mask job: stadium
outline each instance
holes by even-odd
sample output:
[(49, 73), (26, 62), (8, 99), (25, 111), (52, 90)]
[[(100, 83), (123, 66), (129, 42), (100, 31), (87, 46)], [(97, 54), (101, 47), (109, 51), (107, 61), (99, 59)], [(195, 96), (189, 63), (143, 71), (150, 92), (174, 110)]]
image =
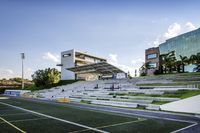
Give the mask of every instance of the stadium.
[[(199, 114), (199, 83), (200, 75), (184, 76), (169, 76), (128, 78), (126, 73), (122, 70), (108, 63), (105, 58), (78, 51), (73, 49), (67, 51), (61, 52), (61, 64), (56, 65), (61, 67), (61, 80), (73, 80), (76, 82), (65, 85), (56, 86), (49, 89), (37, 90), (38, 91), (18, 90), (5, 90), (4, 95), (0, 95), (0, 127), (2, 131), (7, 132), (49, 132), (67, 132), (71, 133), (92, 132), (100, 132), (105, 133), (112, 132), (116, 133), (145, 132), (151, 133), (160, 132), (164, 133), (189, 132), (200, 132), (199, 123), (200, 123)], [(188, 82), (188, 84), (184, 84), (184, 80)], [(181, 80), (183, 83), (179, 84)]]
[(199, 21), (200, 7), (200, 0), (195, 0), (191, 1), (187, 0), (167, 0), (114, 0), (0, 0), (0, 55), (1, 59), (0, 68), (0, 133), (200, 133), (200, 25)]

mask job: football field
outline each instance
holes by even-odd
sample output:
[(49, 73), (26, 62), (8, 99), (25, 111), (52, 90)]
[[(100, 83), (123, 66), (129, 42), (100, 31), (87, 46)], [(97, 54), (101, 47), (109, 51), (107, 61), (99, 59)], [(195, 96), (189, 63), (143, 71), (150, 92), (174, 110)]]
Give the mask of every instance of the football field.
[(87, 133), (99, 132), (130, 133), (164, 133), (172, 132), (185, 127), (192, 125), (191, 123), (185, 122), (175, 121), (163, 119), (144, 117), (139, 116), (132, 114), (132, 115), (110, 112), (81, 108), (77, 107), (67, 104), (55, 104), (50, 102), (36, 101), (26, 99), (22, 99), (11, 97), (6, 97), (0, 96), (0, 132), (11, 133), (19, 132), (24, 133), (40, 133), (38, 132), (47, 133), (67, 133), (65, 132), (74, 133)]

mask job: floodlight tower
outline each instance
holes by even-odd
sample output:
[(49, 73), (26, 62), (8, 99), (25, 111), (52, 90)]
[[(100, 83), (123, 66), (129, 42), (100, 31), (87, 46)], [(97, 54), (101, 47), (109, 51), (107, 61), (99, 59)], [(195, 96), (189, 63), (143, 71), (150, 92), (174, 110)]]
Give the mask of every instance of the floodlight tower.
[(21, 53), (22, 65), (22, 89), (24, 89), (24, 65), (23, 61), (25, 58), (25, 53)]

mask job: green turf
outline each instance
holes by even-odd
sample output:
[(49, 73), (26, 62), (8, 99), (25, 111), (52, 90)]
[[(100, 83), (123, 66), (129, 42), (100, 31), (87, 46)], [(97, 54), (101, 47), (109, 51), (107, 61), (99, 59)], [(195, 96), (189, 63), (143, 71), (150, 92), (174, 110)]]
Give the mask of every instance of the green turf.
[(172, 93), (168, 92), (170, 93), (158, 94), (152, 94), (136, 93), (130, 93), (132, 92), (126, 93), (110, 93), (109, 95), (125, 96), (141, 96), (156, 97), (163, 97), (176, 98), (180, 98), (182, 99), (198, 95), (200, 94), (200, 89), (196, 90), (179, 90), (175, 92)]
[[(49, 115), (59, 118), (85, 125), (92, 127), (99, 128), (99, 129), (111, 132), (121, 133), (144, 132), (152, 133), (159, 132), (165, 133), (173, 131), (184, 127), (190, 125), (190, 123), (170, 121), (169, 120), (159, 119), (147, 118), (130, 115), (121, 114), (109, 112), (92, 110), (75, 107), (68, 105), (47, 103), (43, 102), (35, 102), (27, 100), (11, 98), (7, 100), (0, 100), (0, 102), (8, 103), (9, 104), (38, 112)], [(14, 113), (26, 113), (26, 112), (11, 108), (0, 104), (0, 109), (6, 108), (8, 110), (0, 113), (1, 117), (10, 121), (22, 120), (33, 119), (37, 119), (39, 120), (13, 122), (16, 126), (28, 132), (44, 132), (53, 133), (77, 131), (86, 132), (95, 132), (84, 128), (51, 119), (43, 119), (44, 117), (39, 116), (31, 114), (10, 115)], [(12, 132), (13, 129), (4, 123), (0, 123), (0, 129), (6, 132)]]
[(189, 85), (193, 85), (191, 84), (193, 83), (189, 84), (186, 82), (182, 82), (184, 83), (180, 82), (179, 82), (177, 83), (162, 83), (164, 84), (160, 83), (155, 83), (141, 84), (136, 84), (136, 86), (141, 87), (147, 87), (145, 86), (149, 87), (154, 86), (152, 87), (159, 86), (180, 86)]
[(163, 104), (169, 103), (171, 101), (153, 101), (152, 104), (162, 105)]
[(183, 73), (173, 73), (165, 74), (151, 75), (147, 76), (147, 77), (158, 76), (156, 77), (165, 76), (199, 76), (200, 74), (200, 72), (187, 72)]

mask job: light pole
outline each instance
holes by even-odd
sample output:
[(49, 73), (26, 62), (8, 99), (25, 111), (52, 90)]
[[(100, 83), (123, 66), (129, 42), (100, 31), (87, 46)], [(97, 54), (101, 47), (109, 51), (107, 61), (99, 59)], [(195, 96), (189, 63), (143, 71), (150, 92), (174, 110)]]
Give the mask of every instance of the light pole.
[(23, 61), (25, 58), (25, 54), (23, 53), (21, 53), (22, 65), (22, 89), (24, 89), (24, 65)]

